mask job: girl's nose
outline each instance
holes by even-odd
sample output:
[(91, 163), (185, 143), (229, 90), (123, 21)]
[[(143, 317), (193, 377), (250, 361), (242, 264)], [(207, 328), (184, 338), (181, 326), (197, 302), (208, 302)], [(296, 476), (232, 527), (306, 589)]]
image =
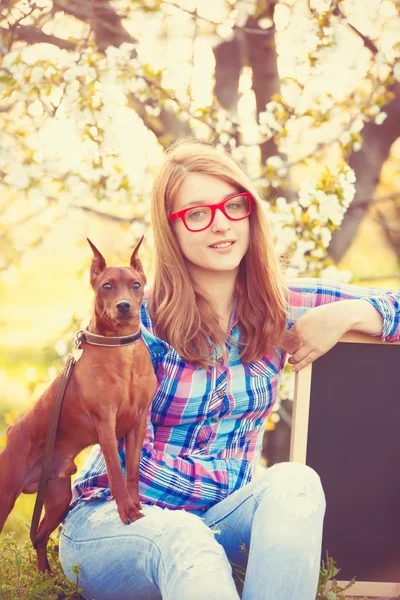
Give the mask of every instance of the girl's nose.
[(211, 226), (213, 232), (222, 231), (226, 231), (230, 229), (230, 223), (229, 219), (225, 216), (221, 210), (217, 209), (215, 213), (215, 216), (213, 222)]

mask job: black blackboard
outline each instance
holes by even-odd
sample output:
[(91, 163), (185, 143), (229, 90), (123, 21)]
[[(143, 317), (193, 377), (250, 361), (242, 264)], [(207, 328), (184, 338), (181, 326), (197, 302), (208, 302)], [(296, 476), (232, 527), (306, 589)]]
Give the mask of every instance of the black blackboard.
[(326, 354), (318, 359), (312, 366), (309, 412), (305, 462), (319, 473), (321, 478), (327, 502), (322, 550), (322, 558), (326, 558), (326, 549), (341, 569), (340, 580), (349, 580), (355, 576), (358, 581), (400, 583), (400, 344), (340, 342)]

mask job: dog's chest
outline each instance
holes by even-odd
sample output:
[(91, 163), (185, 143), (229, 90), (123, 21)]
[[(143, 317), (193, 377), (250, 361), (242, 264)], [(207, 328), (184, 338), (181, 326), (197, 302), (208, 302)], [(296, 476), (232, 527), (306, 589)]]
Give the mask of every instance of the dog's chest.
[(123, 391), (121, 390), (114, 404), (117, 408), (116, 413), (116, 425), (118, 430), (129, 430), (132, 425), (138, 417), (141, 407), (141, 391), (135, 388), (137, 387), (131, 384), (127, 386)]
[(136, 421), (138, 417), (138, 412), (137, 408), (133, 406), (128, 410), (122, 410), (117, 414), (116, 419), (116, 431), (117, 439), (119, 439), (125, 435), (131, 429), (133, 425)]

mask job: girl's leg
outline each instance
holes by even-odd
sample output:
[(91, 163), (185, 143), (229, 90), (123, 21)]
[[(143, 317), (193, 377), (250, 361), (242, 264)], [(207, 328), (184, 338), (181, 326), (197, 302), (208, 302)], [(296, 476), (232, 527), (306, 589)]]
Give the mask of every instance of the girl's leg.
[(72, 580), (76, 580), (71, 570), (74, 563), (81, 566), (79, 581), (84, 590), (83, 595), (88, 600), (222, 600), (239, 600), (232, 577), (231, 567), (222, 546), (215, 540), (215, 536), (199, 517), (181, 510), (174, 511), (153, 506), (143, 506), (144, 517), (129, 525), (121, 523), (114, 501), (81, 503), (67, 516), (60, 538), (60, 558), (65, 573)]
[[(216, 536), (217, 541), (222, 544), (230, 561), (247, 568), (242, 598), (246, 600), (315, 600), (319, 574), (323, 519), (325, 511), (325, 500), (319, 477), (313, 470), (304, 465), (293, 463), (281, 463), (270, 468), (261, 476), (239, 490), (207, 511), (203, 517), (206, 524), (217, 528), (219, 532)], [(249, 552), (248, 557), (241, 549), (241, 542)]]

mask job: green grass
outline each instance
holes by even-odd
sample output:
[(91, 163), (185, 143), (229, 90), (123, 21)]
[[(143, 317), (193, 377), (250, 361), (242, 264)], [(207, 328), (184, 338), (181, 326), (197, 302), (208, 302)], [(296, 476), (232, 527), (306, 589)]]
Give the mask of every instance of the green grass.
[(58, 550), (56, 542), (51, 538), (48, 547), (49, 562), (53, 571), (52, 577), (46, 573), (39, 573), (36, 568), (36, 555), (29, 540), (22, 544), (18, 543), (13, 534), (4, 534), (0, 540), (0, 561), (1, 565), (0, 582), (0, 600), (7, 600), (50, 600), (79, 600), (81, 588), (79, 586), (79, 567), (74, 568), (76, 582), (70, 582), (64, 574), (58, 556)]

